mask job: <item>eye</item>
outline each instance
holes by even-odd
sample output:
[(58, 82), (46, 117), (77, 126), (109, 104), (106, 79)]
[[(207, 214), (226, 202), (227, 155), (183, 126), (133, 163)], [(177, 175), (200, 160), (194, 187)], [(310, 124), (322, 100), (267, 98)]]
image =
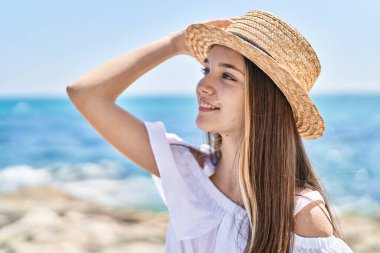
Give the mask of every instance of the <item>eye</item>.
[(207, 73), (205, 72), (209, 70), (206, 68), (201, 68), (202, 75), (203, 74)]
[[(201, 68), (201, 71), (204, 75), (208, 73), (209, 71), (210, 70), (206, 67), (207, 68)], [(223, 77), (231, 78), (229, 79), (225, 79), (228, 80), (235, 81), (231, 76), (225, 73), (223, 73)]]
[(227, 74), (224, 74), (222, 75), (228, 78), (231, 78), (226, 80), (236, 81), (232, 78), (232, 77)]

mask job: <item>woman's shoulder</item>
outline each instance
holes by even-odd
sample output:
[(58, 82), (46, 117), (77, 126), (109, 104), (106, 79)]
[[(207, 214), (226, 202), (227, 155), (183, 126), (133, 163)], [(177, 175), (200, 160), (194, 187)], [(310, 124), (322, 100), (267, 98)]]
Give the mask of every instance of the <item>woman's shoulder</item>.
[(333, 228), (325, 205), (325, 201), (322, 193), (309, 187), (296, 189), (296, 204), (295, 208), (296, 224), (294, 232), (295, 246), (295, 253), (307, 251), (308, 252), (320, 252), (324, 249), (329, 252), (342, 253), (352, 253), (352, 251), (348, 245), (341, 239), (333, 234)]

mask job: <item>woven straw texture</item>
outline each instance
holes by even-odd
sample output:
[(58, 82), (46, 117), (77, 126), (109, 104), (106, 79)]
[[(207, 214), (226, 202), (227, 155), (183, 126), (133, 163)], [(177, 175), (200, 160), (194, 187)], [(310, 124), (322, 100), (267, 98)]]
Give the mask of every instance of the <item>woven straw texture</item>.
[(295, 120), (300, 136), (305, 139), (315, 139), (321, 137), (325, 130), (324, 120), (308, 94), (319, 75), (321, 70), (321, 66), (318, 58), (310, 43), (292, 26), (287, 22), (274, 14), (260, 10), (254, 10), (248, 12), (235, 20), (232, 24), (225, 29), (210, 25), (202, 24), (193, 24), (187, 27), (185, 37), (186, 44), (193, 56), (202, 64), (214, 44), (224, 45), (240, 53), (252, 61), (270, 77), (283, 93), (291, 106)]

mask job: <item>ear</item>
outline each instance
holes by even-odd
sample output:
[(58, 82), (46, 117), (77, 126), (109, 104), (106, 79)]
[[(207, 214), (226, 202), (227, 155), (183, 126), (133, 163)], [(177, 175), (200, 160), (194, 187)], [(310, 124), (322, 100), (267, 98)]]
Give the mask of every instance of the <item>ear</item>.
[(295, 229), (294, 233), (300, 236), (305, 237), (328, 237), (333, 235), (333, 227), (329, 220), (331, 219), (326, 208), (322, 200), (315, 200), (310, 203), (303, 208), (295, 217)]

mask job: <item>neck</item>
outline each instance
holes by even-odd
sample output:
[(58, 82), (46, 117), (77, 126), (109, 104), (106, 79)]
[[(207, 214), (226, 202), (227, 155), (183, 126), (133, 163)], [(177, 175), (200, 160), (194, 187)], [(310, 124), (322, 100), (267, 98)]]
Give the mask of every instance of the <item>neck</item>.
[(238, 155), (239, 155), (237, 151), (239, 143), (238, 138), (232, 136), (228, 134), (222, 135), (223, 140), (221, 146), (221, 158), (217, 164), (215, 170), (214, 177), (228, 192), (235, 193), (237, 192), (238, 182), (237, 183), (238, 163)]

